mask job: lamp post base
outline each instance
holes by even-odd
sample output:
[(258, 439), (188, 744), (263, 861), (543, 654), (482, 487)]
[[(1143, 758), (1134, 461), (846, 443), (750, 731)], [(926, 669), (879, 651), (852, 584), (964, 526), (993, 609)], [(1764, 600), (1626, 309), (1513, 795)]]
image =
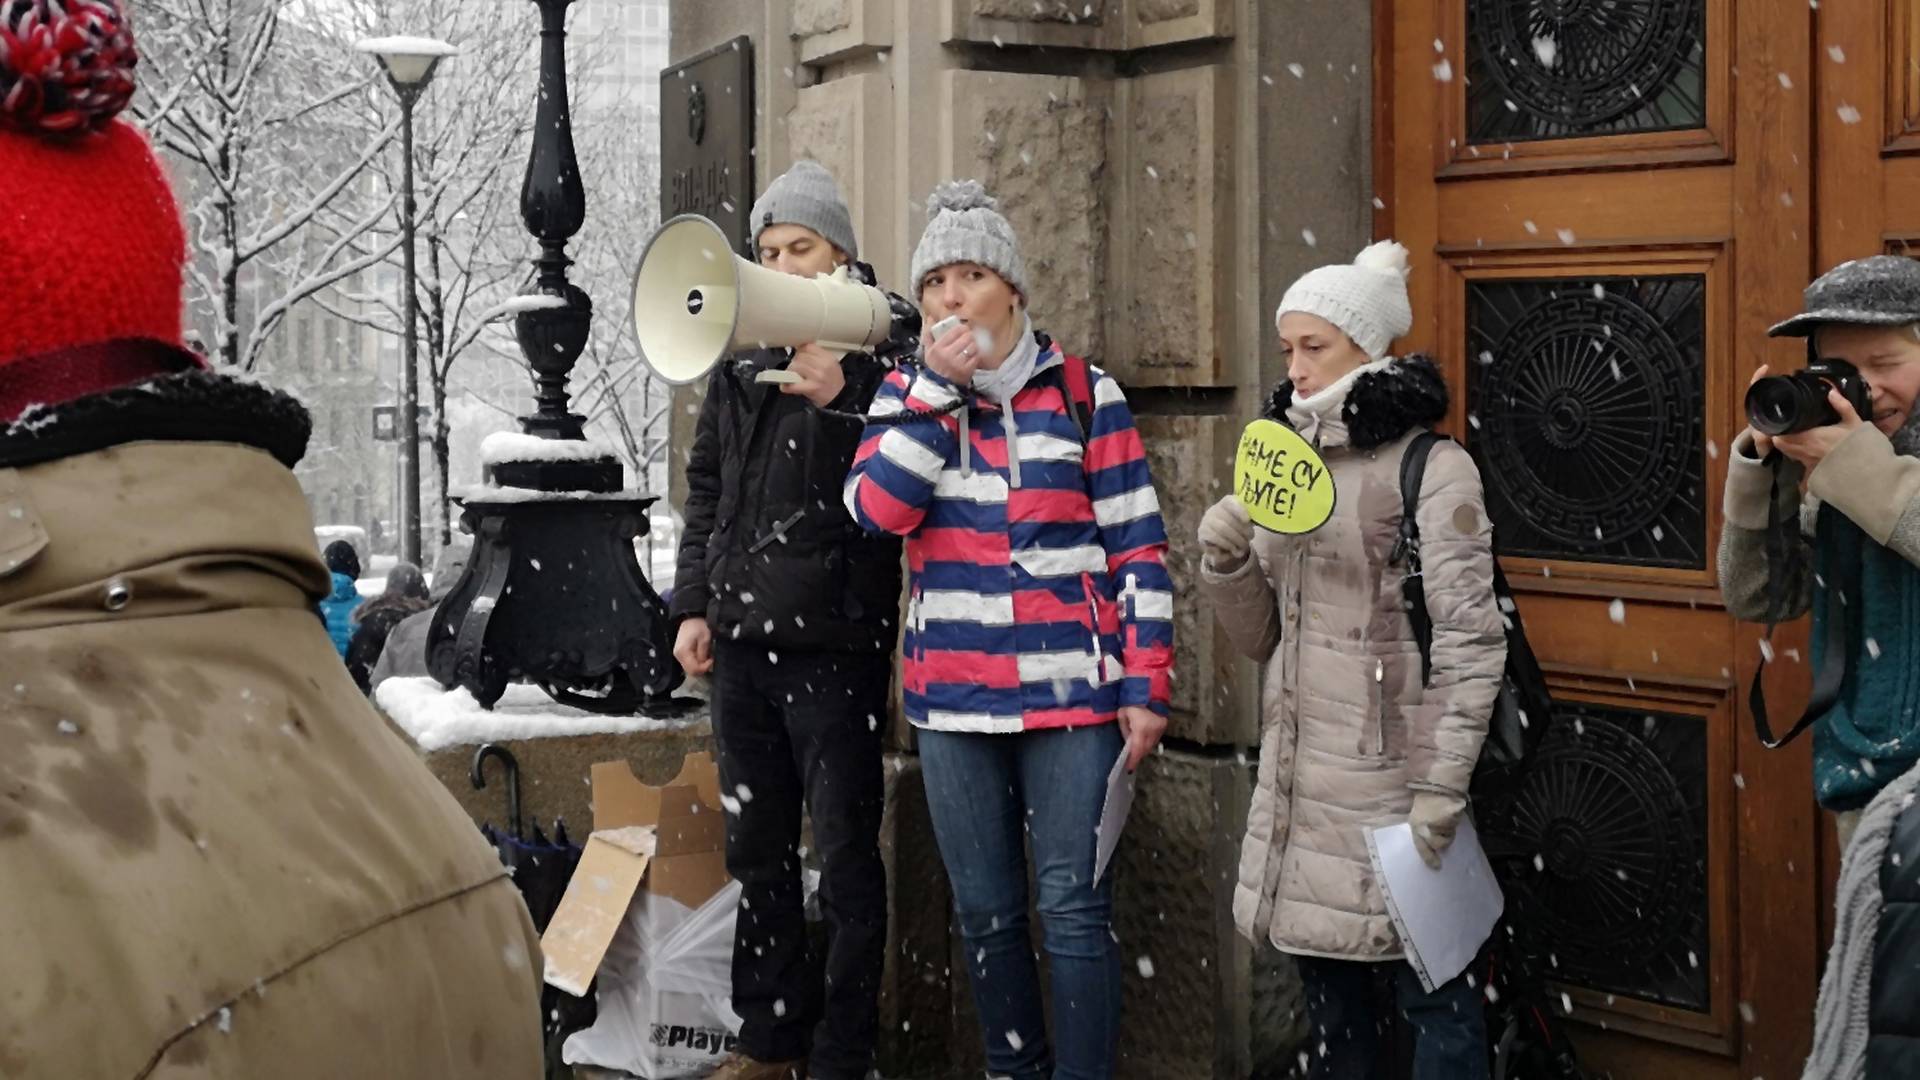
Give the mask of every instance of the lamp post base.
[(438, 609), (429, 634), (428, 668), (442, 686), (467, 688), (483, 707), (492, 708), (510, 682), (535, 683), (562, 704), (597, 712), (663, 715), (684, 707), (670, 696), (685, 678), (672, 654), (670, 621), (664, 604), (641, 572), (633, 541), (647, 532), (647, 510), (658, 498), (641, 492), (556, 490), (543, 472), (581, 463), (520, 461), (518, 477), (549, 482), (543, 486), (490, 487), (463, 501), (462, 525), (476, 540), (464, 575)]

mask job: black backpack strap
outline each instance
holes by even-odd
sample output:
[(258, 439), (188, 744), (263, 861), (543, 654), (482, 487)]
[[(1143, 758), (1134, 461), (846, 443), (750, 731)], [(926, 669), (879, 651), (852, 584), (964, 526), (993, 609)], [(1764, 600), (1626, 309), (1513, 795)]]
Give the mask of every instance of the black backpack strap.
[(1425, 598), (1418, 523), (1416, 513), (1428, 460), (1434, 445), (1451, 440), (1446, 436), (1430, 430), (1419, 434), (1410, 442), (1401, 461), (1400, 486), (1403, 504), (1399, 535), (1390, 557), (1390, 563), (1406, 565), (1406, 571), (1402, 581), (1403, 604), (1407, 612), (1422, 659), (1422, 684), (1427, 685), (1431, 674), (1432, 625)]
[(1767, 644), (1750, 686), (1749, 706), (1758, 740), (1768, 749), (1777, 749), (1794, 741), (1836, 704), (1846, 675), (1848, 642), (1848, 606), (1859, 596), (1860, 566), (1858, 559), (1843, 560), (1839, 581), (1828, 580), (1821, 585), (1827, 592), (1821, 665), (1815, 676), (1807, 709), (1785, 736), (1775, 737), (1770, 724), (1762, 683), (1771, 660), (1771, 636), (1794, 588), (1789, 579), (1794, 572), (1787, 564), (1793, 541), (1789, 528), (1798, 528), (1798, 522), (1783, 521), (1780, 508), (1781, 478), (1776, 466), (1772, 480), (1766, 548), (1768, 567), (1768, 609)]

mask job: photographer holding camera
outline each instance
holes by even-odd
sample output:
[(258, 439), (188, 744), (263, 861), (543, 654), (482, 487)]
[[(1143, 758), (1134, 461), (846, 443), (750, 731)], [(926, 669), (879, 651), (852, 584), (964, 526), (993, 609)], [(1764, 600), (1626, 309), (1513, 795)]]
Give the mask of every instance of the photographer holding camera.
[(1876, 256), (1842, 264), (1806, 288), (1804, 312), (1772, 328), (1771, 336), (1808, 337), (1810, 365), (1792, 376), (1770, 376), (1764, 366), (1756, 372), (1746, 402), (1751, 425), (1735, 440), (1724, 498), (1725, 522), (1718, 555), (1719, 580), (1730, 613), (1743, 620), (1778, 623), (1812, 611), (1813, 703), (1796, 729), (1777, 742), (1769, 736), (1757, 690), (1755, 711), (1763, 739), (1776, 746), (1809, 724), (1814, 727), (1814, 782), (1819, 805), (1835, 813), (1843, 849), (1850, 839), (1861, 808), (1920, 757), (1920, 630), (1913, 622), (1920, 609), (1920, 423), (1913, 411), (1920, 389), (1920, 263), (1904, 257)]

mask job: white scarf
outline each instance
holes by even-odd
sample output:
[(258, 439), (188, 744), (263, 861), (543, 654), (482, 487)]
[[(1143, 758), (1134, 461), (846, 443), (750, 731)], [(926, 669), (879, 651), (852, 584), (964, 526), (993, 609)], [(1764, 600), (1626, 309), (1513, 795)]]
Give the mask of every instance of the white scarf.
[(1345, 423), (1339, 417), (1350, 391), (1361, 375), (1385, 370), (1394, 360), (1388, 357), (1362, 365), (1311, 396), (1302, 398), (1296, 390), (1287, 411), (1293, 426), (1309, 443), (1320, 445), (1323, 431), (1337, 445), (1345, 442)]
[[(970, 388), (999, 404), (1002, 411), (1002, 422), (1005, 429), (1010, 487), (1021, 487), (1021, 471), (1018, 450), (1018, 431), (1011, 400), (1031, 379), (1041, 353), (1029, 318), (1023, 311), (1022, 324), (1012, 351), (997, 368), (976, 370)], [(959, 428), (963, 476), (971, 475), (971, 459), (969, 409), (962, 409)]]
[(976, 370), (972, 380), (972, 389), (1005, 407), (1031, 378), (1040, 355), (1030, 317), (1023, 312), (1013, 348), (1005, 359), (997, 368)]

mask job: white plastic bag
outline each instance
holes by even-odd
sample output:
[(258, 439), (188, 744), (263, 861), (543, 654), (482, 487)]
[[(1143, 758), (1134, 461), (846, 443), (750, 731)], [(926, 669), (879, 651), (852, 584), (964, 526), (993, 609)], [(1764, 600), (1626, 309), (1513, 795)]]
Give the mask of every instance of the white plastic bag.
[(731, 958), (741, 886), (732, 880), (696, 910), (645, 889), (635, 895), (597, 974), (598, 1017), (592, 1026), (569, 1037), (563, 1048), (564, 1062), (625, 1071), (647, 1080), (702, 1078), (714, 1070), (735, 1045), (741, 1022), (731, 1007)]

